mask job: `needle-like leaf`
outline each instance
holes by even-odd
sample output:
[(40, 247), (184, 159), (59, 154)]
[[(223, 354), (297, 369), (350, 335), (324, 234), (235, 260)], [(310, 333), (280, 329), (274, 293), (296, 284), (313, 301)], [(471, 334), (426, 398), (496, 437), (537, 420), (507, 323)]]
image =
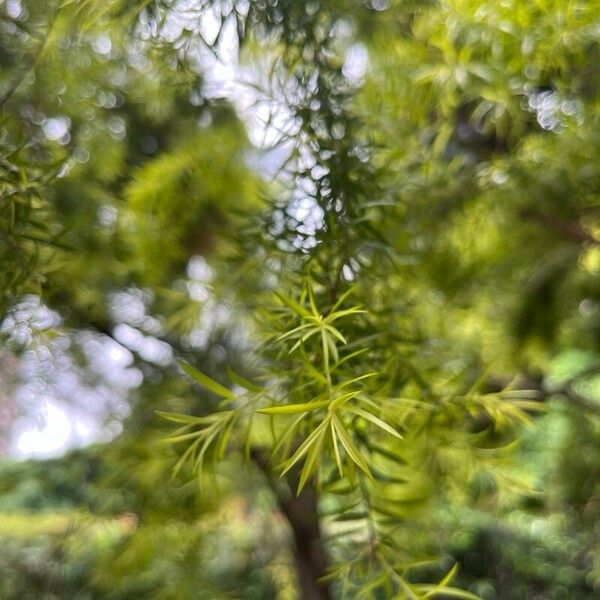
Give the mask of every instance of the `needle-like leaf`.
[(285, 466), (281, 474), (281, 476), (285, 475), (306, 453), (319, 437), (322, 431), (327, 427), (329, 420), (326, 419), (311, 433), (296, 451), (293, 456), (284, 463)]
[(343, 424), (335, 412), (331, 412), (331, 418), (338, 437), (348, 456), (367, 476), (371, 477), (369, 468), (366, 462), (359, 452)]
[(257, 409), (257, 412), (265, 414), (281, 415), (285, 415), (303, 413), (312, 411), (326, 407), (330, 404), (330, 400), (325, 400), (321, 401), (297, 404), (276, 406)]
[(178, 360), (177, 363), (184, 371), (203, 387), (223, 398), (230, 399), (235, 398), (235, 394), (230, 390), (217, 382), (194, 367), (182, 361)]
[(372, 423), (383, 430), (399, 439), (403, 439), (403, 437), (393, 428), (388, 424), (382, 420), (371, 413), (360, 408), (355, 406), (346, 405), (343, 410), (351, 413), (361, 417), (366, 420)]

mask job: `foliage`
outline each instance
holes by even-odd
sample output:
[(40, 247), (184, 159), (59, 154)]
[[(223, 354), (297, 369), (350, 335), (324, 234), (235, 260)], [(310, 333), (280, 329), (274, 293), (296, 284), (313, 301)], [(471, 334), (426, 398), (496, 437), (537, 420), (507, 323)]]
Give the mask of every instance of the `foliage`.
[(246, 506), (242, 498), (233, 494), (213, 512), (209, 501), (199, 499), (193, 488), (163, 484), (171, 463), (155, 456), (146, 461), (146, 467), (132, 478), (115, 477), (115, 468), (126, 463), (138, 468), (144, 448), (142, 444), (130, 444), (128, 448), (115, 449), (114, 456), (108, 456), (99, 448), (90, 448), (49, 463), (42, 469), (35, 464), (4, 465), (0, 477), (2, 487), (12, 487), (12, 492), (4, 495), (0, 534), (3, 543), (0, 553), (4, 576), (0, 584), (0, 595), (4, 598), (57, 598), (74, 597), (97, 598), (229, 598), (236, 593), (252, 599), (274, 595), (269, 561), (282, 560), (284, 535), (280, 531), (281, 543), (271, 548), (282, 556), (271, 556), (269, 549), (259, 557), (251, 553), (263, 526), (262, 517), (270, 513)]
[[(122, 439), (109, 442), (85, 488), (68, 480), (47, 486), (45, 467), (26, 466), (25, 487), (1, 485), (7, 509), (82, 511), (83, 526), (70, 535), (60, 513), (49, 537), (32, 522), (39, 588), (28, 588), (18, 573), (6, 585), (22, 595), (40, 593), (51, 576), (44, 569), (60, 536), (57, 564), (71, 566), (54, 595), (82, 586), (96, 597), (178, 597), (229, 594), (251, 598), (288, 593), (291, 577), (303, 598), (535, 597), (542, 594), (588, 597), (599, 583), (593, 533), (585, 530), (597, 513), (598, 413), (597, 392), (598, 298), (598, 7), (593, 3), (467, 0), (353, 2), (116, 0), (30, 1), (3, 3), (0, 33), (0, 196), (0, 336), (23, 363), (38, 351), (41, 367), (68, 361), (86, 384), (101, 389), (109, 376), (86, 336), (124, 350), (140, 382), (126, 386), (129, 411)], [(233, 502), (254, 491), (262, 497), (256, 519), (279, 532), (275, 540), (250, 535), (237, 566), (205, 555), (205, 541)], [(58, 315), (56, 327), (36, 327), (26, 310), (35, 294)], [(105, 521), (111, 540), (94, 539), (91, 555), (82, 540)], [(88, 481), (86, 454), (73, 456), (74, 478)], [(128, 532), (122, 513), (136, 513), (140, 526)], [(165, 538), (173, 550), (166, 560), (154, 548)], [(528, 557), (531, 544), (540, 550), (529, 569), (518, 557)], [(551, 536), (578, 541), (562, 552)], [(545, 449), (545, 427), (559, 431)], [(258, 566), (268, 567), (269, 575), (253, 582)], [(537, 523), (547, 535), (522, 534)], [(563, 563), (571, 570), (555, 576), (552, 566)], [(296, 569), (276, 569), (281, 556)]]

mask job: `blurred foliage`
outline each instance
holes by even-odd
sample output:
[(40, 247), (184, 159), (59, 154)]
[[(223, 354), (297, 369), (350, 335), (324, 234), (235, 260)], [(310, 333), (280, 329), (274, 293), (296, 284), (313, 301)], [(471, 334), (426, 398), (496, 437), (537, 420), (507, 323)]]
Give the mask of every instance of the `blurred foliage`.
[[(125, 443), (114, 444), (110, 449), (94, 446), (47, 462), (3, 463), (0, 475), (2, 494), (0, 537), (3, 542), (0, 554), (4, 577), (0, 588), (3, 598), (60, 598), (71, 597), (94, 598), (184, 598), (275, 597), (274, 582), (282, 588), (276, 593), (282, 598), (293, 589), (293, 580), (288, 568), (281, 576), (278, 561), (286, 561), (286, 535), (281, 522), (270, 516), (270, 499), (257, 489), (252, 504), (238, 494), (230, 482), (233, 474), (226, 475), (220, 487), (227, 500), (212, 494), (198, 495), (195, 484), (170, 481), (171, 463), (162, 446), (150, 448), (142, 439), (132, 439)], [(272, 530), (271, 545), (256, 553), (265, 526)], [(255, 489), (255, 483), (249, 477), (243, 484), (247, 490)]]
[(0, 8), (0, 334), (6, 356), (19, 361), (15, 381), (51, 380), (77, 408), (88, 389), (123, 397), (122, 432), (110, 441), (53, 460), (0, 463), (1, 598), (285, 598), (590, 598), (600, 590), (598, 366), (599, 320), (599, 4), (591, 2), (539, 1), (277, 0), (6, 0)]

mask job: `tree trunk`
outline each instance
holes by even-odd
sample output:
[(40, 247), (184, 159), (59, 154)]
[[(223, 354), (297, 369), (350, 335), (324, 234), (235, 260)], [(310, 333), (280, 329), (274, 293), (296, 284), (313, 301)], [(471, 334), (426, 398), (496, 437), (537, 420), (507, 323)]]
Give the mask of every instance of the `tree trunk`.
[(287, 497), (278, 496), (278, 503), (281, 510), (288, 520), (293, 534), (294, 544), (294, 554), (299, 587), (302, 600), (330, 600), (331, 596), (328, 584), (319, 581), (327, 572), (327, 557), (323, 543), (317, 511), (317, 496), (314, 488), (307, 486), (299, 496), (291, 495)]
[(306, 485), (300, 495), (296, 496), (293, 491), (297, 489), (299, 475), (298, 468), (292, 470), (287, 474), (288, 489), (282, 489), (281, 482), (272, 472), (269, 466), (269, 462), (262, 451), (253, 449), (250, 456), (266, 477), (275, 495), (279, 508), (289, 523), (293, 538), (295, 566), (301, 600), (331, 600), (330, 585), (320, 580), (327, 574), (328, 560), (323, 542), (318, 512), (318, 497), (316, 491), (312, 485)]

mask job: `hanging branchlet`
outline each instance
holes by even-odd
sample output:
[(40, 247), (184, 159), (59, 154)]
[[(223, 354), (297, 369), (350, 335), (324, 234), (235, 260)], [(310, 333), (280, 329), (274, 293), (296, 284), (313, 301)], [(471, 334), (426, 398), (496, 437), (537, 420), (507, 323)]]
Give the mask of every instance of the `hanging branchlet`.
[[(265, 310), (263, 325), (270, 330), (260, 352), (271, 361), (256, 377), (265, 383), (259, 385), (230, 372), (231, 390), (185, 363), (179, 365), (204, 389), (220, 399), (218, 410), (202, 417), (163, 413), (164, 417), (181, 425), (167, 441), (185, 446), (175, 470), (188, 461), (197, 472), (213, 470), (229, 453), (243, 451), (249, 460), (257, 451), (266, 456), (271, 471), (295, 487), (298, 494), (308, 486), (319, 491), (328, 509), (321, 514), (326, 531), (331, 534), (331, 550), (338, 558), (333, 573), (344, 574), (349, 593), (374, 593), (383, 586), (419, 598), (443, 593), (468, 599), (474, 596), (448, 586), (457, 569), (453, 569), (437, 584), (415, 584), (410, 574), (414, 559), (401, 532), (407, 519), (423, 514), (431, 501), (441, 492), (435, 487), (442, 477), (449, 487), (463, 485), (464, 471), (489, 473), (498, 486), (516, 483), (507, 479), (500, 466), (513, 432), (529, 421), (529, 412), (540, 408), (526, 393), (508, 388), (498, 393), (481, 393), (479, 380), (466, 392), (438, 385), (431, 394), (412, 397), (389, 396), (388, 373), (374, 365), (368, 370), (368, 349), (351, 346), (353, 324), (368, 317), (368, 311), (351, 303), (352, 288), (332, 306), (319, 305), (315, 282), (307, 277), (299, 298), (276, 292), (272, 308)], [(363, 552), (348, 559), (344, 549), (362, 539)], [(501, 432), (494, 443), (486, 430)], [(418, 466), (427, 454), (430, 467)]]

